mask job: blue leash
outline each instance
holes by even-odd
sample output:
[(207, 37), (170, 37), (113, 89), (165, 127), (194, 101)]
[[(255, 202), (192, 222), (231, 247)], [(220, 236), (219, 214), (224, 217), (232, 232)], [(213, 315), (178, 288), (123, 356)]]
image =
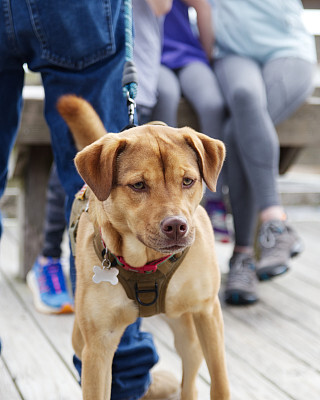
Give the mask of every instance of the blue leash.
[(135, 100), (137, 93), (137, 73), (135, 65), (133, 61), (133, 32), (132, 9), (132, 0), (124, 0), (124, 12), (125, 34), (125, 62), (122, 79), (123, 93), (124, 97), (127, 99), (127, 103), (129, 119), (129, 125), (134, 125), (134, 114), (136, 105)]

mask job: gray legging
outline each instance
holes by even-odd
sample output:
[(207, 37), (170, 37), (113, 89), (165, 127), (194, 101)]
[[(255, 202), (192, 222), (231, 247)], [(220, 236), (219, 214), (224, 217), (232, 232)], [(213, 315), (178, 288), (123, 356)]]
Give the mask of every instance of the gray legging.
[(175, 71), (174, 71), (162, 65), (161, 68), (158, 89), (158, 101), (153, 113), (153, 117), (163, 121), (172, 126), (177, 126), (177, 112), (181, 94), (189, 101), (197, 114), (199, 121), (201, 131), (211, 137), (218, 138), (222, 136), (222, 128), (225, 117), (224, 118), (225, 103), (216, 78), (211, 68), (202, 62), (193, 62)]
[(226, 171), (235, 230), (235, 244), (241, 246), (251, 246), (253, 242), (257, 212), (271, 206), (280, 204), (277, 185), (279, 154), (279, 146), (277, 134), (274, 126), (289, 117), (304, 101), (313, 90), (313, 81), (314, 65), (301, 59), (293, 58), (280, 58), (268, 62), (263, 66), (250, 59), (238, 56), (229, 56), (215, 61), (214, 69), (230, 113), (230, 118), (226, 121), (224, 129), (224, 138), (227, 148), (227, 154)]
[[(154, 110), (152, 118), (155, 120), (160, 120), (173, 127), (177, 127), (177, 112), (181, 94), (189, 101), (198, 116), (201, 132), (213, 138), (222, 139), (222, 130), (226, 115), (225, 102), (222, 95), (216, 78), (211, 68), (202, 62), (193, 62), (175, 71), (161, 65), (158, 89), (158, 100)], [(221, 184), (220, 178), (217, 187), (217, 197), (220, 198)], [(209, 197), (215, 197), (211, 192)]]

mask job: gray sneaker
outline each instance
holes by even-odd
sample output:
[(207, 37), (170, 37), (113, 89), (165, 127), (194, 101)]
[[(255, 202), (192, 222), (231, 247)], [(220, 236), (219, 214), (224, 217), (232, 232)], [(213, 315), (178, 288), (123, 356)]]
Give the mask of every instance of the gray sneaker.
[(225, 289), (224, 297), (226, 302), (233, 305), (247, 305), (252, 304), (258, 301), (257, 288), (257, 284), (258, 282), (254, 262), (252, 256), (242, 253), (234, 253), (229, 264), (230, 268)]
[(260, 280), (267, 280), (287, 272), (289, 268), (288, 264), (291, 257), (293, 257), (301, 253), (303, 249), (303, 245), (301, 240), (295, 231), (285, 221), (277, 220), (273, 220), (265, 222), (261, 225), (258, 236), (259, 261), (257, 263), (257, 275)]

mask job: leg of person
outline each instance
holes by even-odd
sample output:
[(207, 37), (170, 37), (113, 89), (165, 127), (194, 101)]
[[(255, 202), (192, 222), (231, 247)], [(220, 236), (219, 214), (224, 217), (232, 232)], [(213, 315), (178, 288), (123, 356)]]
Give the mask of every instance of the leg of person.
[[(271, 61), (265, 64), (262, 70), (263, 78), (265, 82), (269, 114), (275, 125), (287, 119), (306, 99), (312, 92), (314, 87), (313, 76), (314, 76), (315, 66), (307, 61), (296, 58), (281, 58)], [(291, 226), (286, 222), (273, 217), (273, 209), (267, 208), (261, 212), (262, 224), (258, 236), (258, 242), (260, 254), (260, 259), (257, 265), (257, 273), (260, 279), (267, 279), (288, 269), (288, 262), (289, 258), (300, 254), (303, 248), (302, 242), (297, 234)]]
[(42, 254), (44, 257), (61, 258), (61, 246), (64, 232), (66, 227), (65, 212), (65, 192), (59, 180), (57, 173), (56, 165), (53, 163), (48, 182), (47, 197), (46, 214), (44, 232), (45, 230), (43, 249)]
[[(255, 230), (256, 212), (262, 209), (267, 205), (275, 205), (279, 204), (276, 182), (278, 159), (278, 147), (277, 136), (267, 111), (267, 106), (265, 90), (260, 68), (254, 61), (239, 56), (231, 56), (216, 61), (214, 69), (231, 113), (231, 121), (229, 127), (232, 131), (228, 140), (228, 154), (227, 158), (228, 178), (228, 183), (235, 230), (235, 249), (234, 256), (241, 253), (250, 253), (250, 261), (245, 269), (249, 278), (252, 276), (251, 271), (253, 263), (252, 251)], [(255, 294), (256, 288), (256, 282), (251, 277), (252, 293)], [(230, 273), (231, 287), (236, 288), (236, 280), (232, 279), (232, 273)], [(230, 265), (244, 264), (235, 262), (233, 257)], [(242, 286), (239, 280), (239, 291)]]
[[(0, 135), (1, 139), (0, 154), (0, 198), (3, 195), (7, 180), (9, 157), (14, 144), (17, 132), (22, 103), (22, 91), (24, 76), (24, 72), (22, 67), (9, 70), (4, 70), (0, 60), (0, 99), (2, 99), (1, 105), (0, 122)], [(2, 234), (1, 212), (0, 215), (0, 239)], [(1, 43), (0, 46), (0, 58), (2, 57), (1, 48)]]
[[(89, 3), (85, 1), (78, 2), (77, 13), (74, 13), (73, 5), (65, 3), (59, 5), (37, 2), (37, 9), (32, 9), (32, 21), (36, 20), (37, 35), (34, 35), (33, 50), (34, 56), (29, 62), (29, 68), (41, 72), (46, 95), (45, 116), (51, 131), (53, 149), (59, 177), (67, 196), (67, 219), (68, 219), (74, 195), (83, 183), (76, 171), (73, 162), (76, 151), (71, 135), (66, 125), (56, 110), (56, 104), (59, 97), (67, 93), (74, 93), (87, 99), (94, 107), (109, 131), (116, 132), (128, 124), (126, 102), (122, 95), (121, 79), (124, 61), (124, 17), (122, 11), (123, 3), (116, 0), (111, 0), (101, 3)], [(141, 397), (150, 383), (150, 369), (157, 357), (155, 348), (151, 339), (143, 342), (141, 335), (132, 335), (129, 329), (124, 335), (113, 360), (118, 366), (113, 373), (114, 384), (112, 394), (112, 399), (137, 399)], [(126, 371), (126, 384), (117, 384), (120, 371)], [(144, 372), (136, 380), (136, 370), (140, 365)], [(139, 320), (130, 328), (139, 331)], [(59, 24), (59, 30), (49, 28)], [(122, 347), (124, 343), (130, 344), (128, 349)], [(74, 269), (71, 276), (75, 282)], [(124, 353), (119, 357), (122, 348)], [(41, 29), (45, 26), (46, 30)]]
[(47, 191), (47, 199), (44, 229), (44, 243), (42, 252), (37, 258), (32, 268), (27, 275), (27, 283), (33, 294), (33, 298), (36, 309), (40, 312), (57, 314), (73, 312), (73, 301), (68, 292), (68, 286), (64, 274), (60, 259), (61, 255), (61, 247), (63, 235), (66, 227), (65, 214), (65, 194), (58, 177), (55, 164), (53, 164), (49, 179)]
[[(277, 134), (267, 109), (267, 100), (265, 87), (260, 66), (254, 60), (238, 56), (228, 56), (216, 62), (215, 70), (230, 111), (234, 130), (233, 135), (246, 175), (260, 211), (269, 206), (274, 206), (280, 204), (276, 181), (278, 174), (279, 146)], [(250, 246), (254, 242), (252, 235)]]
[(314, 81), (314, 77), (316, 69), (315, 65), (307, 61), (297, 58), (292, 57), (288, 58), (281, 58), (272, 60), (268, 62), (263, 66), (262, 71), (263, 79), (265, 83), (268, 109), (271, 119), (276, 126), (291, 116), (304, 102), (312, 93), (315, 85)]
[(229, 186), (229, 195), (234, 224), (235, 240), (235, 244), (234, 251), (229, 263), (230, 270), (225, 287), (224, 298), (227, 303), (233, 305), (238, 305), (253, 304), (259, 300), (255, 264), (253, 257), (252, 236), (255, 230), (257, 213), (255, 201), (252, 190), (246, 176), (234, 137), (234, 127), (230, 118), (225, 124), (224, 133), (224, 139), (227, 149), (227, 156), (225, 166), (225, 174), (226, 180)]
[[(221, 93), (219, 85), (211, 67), (202, 62), (192, 62), (179, 70), (177, 74), (179, 79), (182, 93), (192, 106), (198, 116), (200, 125), (201, 132), (213, 138), (222, 139), (222, 127), (226, 117), (226, 113), (225, 102)], [(226, 243), (231, 242), (231, 235), (226, 223), (226, 216), (227, 212), (223, 200), (223, 194), (222, 190), (223, 182), (223, 172), (222, 170), (218, 180), (216, 192), (212, 193), (207, 189), (204, 196), (203, 203), (208, 213), (213, 225), (216, 240)]]
[(136, 107), (137, 117), (139, 125), (143, 125), (146, 124), (152, 120), (153, 109), (149, 107), (144, 106), (137, 103)]
[[(261, 219), (278, 221), (276, 229), (279, 233), (277, 242), (283, 242), (285, 230), (279, 228), (283, 223), (285, 215), (280, 203), (277, 185), (279, 148), (277, 135), (267, 107), (266, 89), (261, 68), (254, 61), (239, 57), (228, 57), (224, 62), (218, 63), (217, 73), (219, 74), (223, 89), (227, 91), (226, 97), (232, 111), (232, 115), (235, 127), (235, 136), (239, 153), (244, 165), (246, 176), (251, 183)], [(261, 261), (265, 254), (261, 253), (260, 258), (258, 275), (260, 279), (267, 279), (282, 274), (288, 270), (288, 256), (285, 263), (277, 261), (276, 252), (272, 251), (274, 256), (272, 265), (262, 265), (267, 269), (262, 269)], [(245, 77), (250, 75), (250, 83)], [(286, 239), (287, 246), (292, 246)], [(296, 240), (296, 236), (292, 231), (292, 235)], [(229, 81), (225, 79), (228, 73)], [(292, 251), (287, 249), (287, 255)]]
[[(6, 70), (2, 60), (5, 60), (4, 53), (2, 49), (3, 43), (0, 43), (0, 99), (1, 103), (0, 124), (0, 135), (1, 139), (0, 154), (0, 199), (4, 192), (7, 180), (8, 164), (9, 156), (14, 143), (17, 131), (22, 102), (22, 91), (24, 76), (23, 68), (16, 67), (11, 70)], [(1, 30), (4, 25), (0, 16), (0, 37), (3, 37)], [(1, 212), (0, 213), (0, 240), (2, 235), (2, 231)], [(2, 342), (0, 337), (0, 355), (2, 348)]]
[(153, 111), (153, 120), (158, 120), (164, 122), (168, 125), (173, 127), (177, 127), (177, 114), (179, 102), (181, 97), (181, 93), (180, 86), (177, 76), (174, 71), (168, 68), (161, 64), (159, 76), (157, 103)]

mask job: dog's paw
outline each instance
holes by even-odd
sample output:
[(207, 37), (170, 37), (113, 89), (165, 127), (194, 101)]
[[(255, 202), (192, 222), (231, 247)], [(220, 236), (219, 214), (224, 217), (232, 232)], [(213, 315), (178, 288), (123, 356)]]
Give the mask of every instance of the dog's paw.
[(116, 285), (119, 281), (117, 277), (118, 273), (119, 275), (119, 271), (118, 269), (113, 267), (109, 268), (102, 268), (98, 266), (94, 266), (93, 269), (94, 274), (92, 278), (93, 282), (98, 284), (99, 283), (103, 281), (111, 283), (112, 285)]

